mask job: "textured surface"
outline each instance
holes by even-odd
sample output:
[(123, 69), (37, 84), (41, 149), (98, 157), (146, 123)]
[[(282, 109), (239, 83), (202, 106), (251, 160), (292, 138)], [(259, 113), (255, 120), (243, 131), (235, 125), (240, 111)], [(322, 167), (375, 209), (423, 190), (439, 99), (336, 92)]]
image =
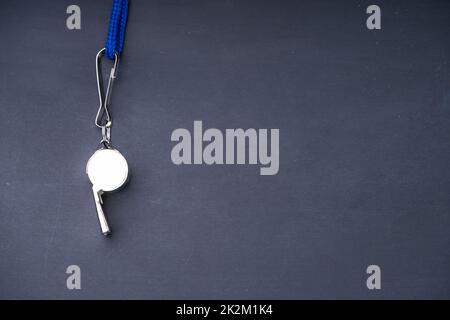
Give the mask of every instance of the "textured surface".
[[(105, 40), (112, 1), (75, 1), (82, 9), (82, 30), (74, 31), (66, 29), (66, 8), (74, 1), (0, 1), (0, 9), (0, 164), (0, 298), (450, 298), (450, 41), (450, 1), (376, 1), (382, 8), (382, 31), (369, 31), (365, 26), (367, 1), (132, 1), (130, 7), (125, 49), (113, 95), (112, 110), (114, 119), (113, 142), (128, 160), (133, 175), (127, 189), (107, 198), (106, 209), (114, 235), (108, 240), (100, 234), (85, 165), (101, 136), (94, 124), (97, 101), (94, 62), (95, 55)], [(170, 160), (171, 132), (178, 127), (192, 130), (193, 120), (202, 120), (205, 127), (228, 128), (280, 128), (280, 170), (278, 176), (260, 176), (257, 166), (174, 166)], [(372, 263), (382, 267), (382, 291), (367, 291), (365, 268)], [(67, 291), (65, 269), (74, 263), (82, 269), (82, 290)]]

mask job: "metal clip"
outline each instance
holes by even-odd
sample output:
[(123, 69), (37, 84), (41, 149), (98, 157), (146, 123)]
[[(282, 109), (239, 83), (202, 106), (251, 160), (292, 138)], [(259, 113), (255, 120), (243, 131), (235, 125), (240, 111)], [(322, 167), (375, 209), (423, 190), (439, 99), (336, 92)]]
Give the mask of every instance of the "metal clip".
[(101, 143), (108, 147), (110, 146), (111, 135), (112, 119), (108, 109), (110, 102), (112, 91), (114, 81), (117, 76), (119, 61), (119, 57), (116, 51), (115, 56), (115, 60), (112, 68), (111, 69), (108, 81), (106, 93), (107, 94), (103, 95), (103, 84), (101, 70), (101, 59), (106, 51), (105, 47), (97, 53), (96, 60), (96, 67), (97, 85), (99, 98), (99, 102), (100, 102), (95, 121), (96, 126), (102, 129), (102, 138)]
[(100, 142), (103, 146), (105, 148), (111, 148), (111, 126), (112, 124), (109, 120), (105, 125), (101, 127), (102, 131), (102, 139)]

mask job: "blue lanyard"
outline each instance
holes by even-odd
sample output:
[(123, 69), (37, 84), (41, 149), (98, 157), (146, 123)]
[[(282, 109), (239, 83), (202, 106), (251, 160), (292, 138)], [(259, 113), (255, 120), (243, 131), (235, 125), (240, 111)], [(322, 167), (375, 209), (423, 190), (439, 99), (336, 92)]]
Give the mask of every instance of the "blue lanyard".
[(110, 19), (108, 33), (105, 46), (106, 51), (106, 55), (109, 59), (114, 60), (115, 58), (115, 53), (120, 55), (123, 49), (125, 33), (128, 9), (128, 0), (114, 0), (112, 11)]
[[(123, 48), (128, 9), (128, 0), (114, 0), (105, 47), (103, 48), (97, 53), (96, 61), (97, 86), (99, 97), (99, 102), (100, 102), (95, 121), (96, 126), (102, 129), (102, 143), (106, 146), (110, 146), (110, 136), (112, 121), (108, 108), (110, 101), (114, 79), (117, 77), (117, 73), (119, 61), (119, 56), (122, 52)], [(114, 60), (114, 64), (111, 70), (108, 81), (106, 92), (104, 92), (101, 73), (101, 59), (105, 53), (109, 59)]]

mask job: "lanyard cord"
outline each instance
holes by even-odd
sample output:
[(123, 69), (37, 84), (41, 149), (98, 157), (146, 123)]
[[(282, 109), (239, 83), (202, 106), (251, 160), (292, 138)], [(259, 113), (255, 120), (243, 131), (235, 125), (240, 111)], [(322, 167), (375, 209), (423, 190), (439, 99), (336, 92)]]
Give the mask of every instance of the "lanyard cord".
[(106, 50), (106, 55), (109, 59), (114, 60), (116, 51), (119, 55), (122, 53), (124, 41), (126, 24), (127, 19), (128, 5), (128, 0), (114, 0), (112, 11), (110, 19), (108, 33), (105, 46)]
[[(117, 76), (117, 72), (119, 61), (119, 56), (123, 49), (125, 31), (128, 9), (128, 0), (114, 0), (105, 47), (100, 50), (96, 57), (96, 63), (97, 85), (100, 104), (97, 113), (95, 121), (96, 126), (102, 129), (102, 138), (101, 142), (106, 147), (110, 146), (112, 120), (108, 108), (109, 105), (114, 81)], [(109, 76), (106, 92), (104, 92), (101, 70), (101, 59), (104, 54), (110, 59), (114, 61), (114, 63)]]

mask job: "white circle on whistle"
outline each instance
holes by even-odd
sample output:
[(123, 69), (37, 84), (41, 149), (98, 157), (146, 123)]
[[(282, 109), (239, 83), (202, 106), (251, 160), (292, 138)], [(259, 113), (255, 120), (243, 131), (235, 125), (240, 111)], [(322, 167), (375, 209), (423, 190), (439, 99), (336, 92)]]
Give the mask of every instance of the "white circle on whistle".
[(116, 190), (123, 186), (127, 180), (128, 176), (128, 165), (126, 160), (118, 150), (114, 149), (100, 149), (95, 152), (88, 161), (86, 168), (86, 171), (92, 184), (101, 191), (108, 192)]

